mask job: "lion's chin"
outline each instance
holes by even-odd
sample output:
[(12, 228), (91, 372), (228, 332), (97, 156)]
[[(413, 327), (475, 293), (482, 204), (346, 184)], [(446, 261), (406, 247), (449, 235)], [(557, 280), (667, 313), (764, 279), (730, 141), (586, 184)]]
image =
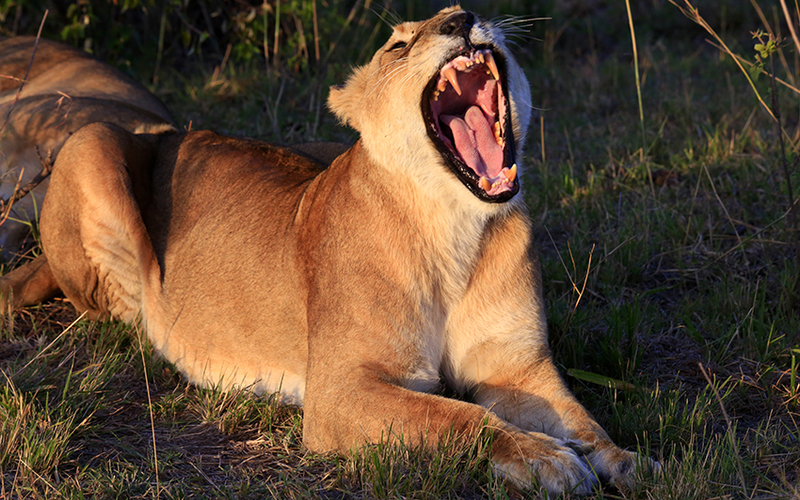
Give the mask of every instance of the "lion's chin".
[(504, 91), (505, 86), (503, 81), (505, 61), (489, 48), (460, 52), (446, 62), (428, 84), (422, 98), (422, 107), (430, 138), (443, 157), (444, 161), (467, 188), (480, 199), (487, 202), (501, 203), (510, 200), (519, 190), (509, 105)]

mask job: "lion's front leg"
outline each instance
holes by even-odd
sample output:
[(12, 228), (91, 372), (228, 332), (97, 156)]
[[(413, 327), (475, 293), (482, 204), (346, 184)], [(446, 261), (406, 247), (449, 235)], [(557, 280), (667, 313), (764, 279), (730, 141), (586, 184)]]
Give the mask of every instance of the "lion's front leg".
[(526, 490), (536, 483), (554, 495), (568, 492), (588, 495), (599, 480), (577, 452), (561, 441), (543, 433), (526, 432), (511, 425), (479, 405), (410, 390), (389, 382), (392, 377), (391, 371), (374, 365), (349, 368), (346, 376), (332, 379), (310, 371), (305, 395), (303, 439), (309, 450), (347, 452), (368, 443), (402, 443), (411, 448), (424, 447), (435, 450), (443, 440), (471, 441), (479, 438), (483, 432), (492, 434), (492, 463), (498, 474)]
[(618, 484), (628, 483), (637, 467), (658, 468), (656, 463), (617, 447), (589, 413), (568, 390), (554, 364), (547, 342), (547, 330), (537, 261), (529, 255), (529, 223), (523, 213), (517, 213), (493, 227), (487, 235), (484, 251), (468, 291), (449, 319), (447, 327), (449, 364), (446, 371), (452, 385), (465, 392), (471, 392), (478, 404), (490, 409), (500, 418), (524, 430), (547, 434), (580, 454), (599, 477)]

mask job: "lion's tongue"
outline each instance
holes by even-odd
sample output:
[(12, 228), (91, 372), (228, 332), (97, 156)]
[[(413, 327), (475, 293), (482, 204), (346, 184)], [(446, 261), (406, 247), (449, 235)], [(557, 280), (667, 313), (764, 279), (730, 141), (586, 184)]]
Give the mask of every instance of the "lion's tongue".
[(503, 166), (503, 148), (497, 143), (490, 124), (479, 106), (471, 106), (466, 112), (463, 118), (453, 115), (444, 115), (440, 116), (441, 121), (451, 129), (456, 149), (465, 163), (480, 176), (495, 178), (501, 173)]

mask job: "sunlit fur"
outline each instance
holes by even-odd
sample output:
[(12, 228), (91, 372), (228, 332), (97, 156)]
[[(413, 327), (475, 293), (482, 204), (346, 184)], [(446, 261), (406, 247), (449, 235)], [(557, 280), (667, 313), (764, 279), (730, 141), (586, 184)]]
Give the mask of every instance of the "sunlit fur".
[[(0, 281), (0, 286), (22, 291), (17, 304), (36, 301), (31, 276), (51, 275), (76, 307), (94, 317), (114, 317), (143, 324), (154, 347), (195, 383), (219, 387), (246, 386), (258, 392), (280, 391), (284, 398), (304, 405), (303, 441), (309, 450), (346, 452), (365, 443), (387, 441), (432, 447), (449, 438), (472, 440), (489, 431), (493, 434), (491, 458), (497, 471), (523, 488), (538, 483), (552, 493), (571, 491), (588, 494), (600, 478), (627, 483), (638, 466), (654, 464), (618, 447), (567, 390), (550, 357), (538, 264), (532, 249), (531, 223), (520, 194), (506, 203), (485, 203), (474, 196), (443, 162), (426, 133), (420, 105), (424, 86), (437, 74), (457, 40), (440, 28), (461, 10), (451, 6), (425, 22), (401, 24), (368, 65), (356, 69), (345, 85), (331, 90), (329, 105), (341, 120), (358, 130), (362, 137), (326, 168), (292, 150), (205, 132), (137, 136), (109, 123), (85, 126), (67, 142), (58, 159), (42, 215), (41, 230), (45, 255), (25, 271)], [(479, 19), (468, 34), (473, 43), (486, 43), (505, 56), (507, 89), (519, 159), (529, 119), (530, 99), (528, 84), (497, 29)], [(470, 402), (440, 396), (444, 384)], [(406, 50), (389, 50), (399, 41), (407, 42)]]

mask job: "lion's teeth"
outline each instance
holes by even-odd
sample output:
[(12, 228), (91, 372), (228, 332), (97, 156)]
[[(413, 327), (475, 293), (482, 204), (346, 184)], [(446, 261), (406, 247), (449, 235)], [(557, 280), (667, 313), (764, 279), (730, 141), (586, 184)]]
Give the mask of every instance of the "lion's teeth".
[(506, 178), (509, 182), (513, 182), (515, 179), (517, 175), (517, 165), (513, 164), (511, 168), (503, 171), (504, 174)]
[(493, 133), (496, 141), (498, 145), (503, 146), (503, 141), (500, 124), (499, 122), (495, 122), (493, 126)]
[(483, 190), (488, 192), (492, 187), (492, 185), (490, 181), (485, 177), (481, 177), (479, 183), (480, 186)]
[(457, 94), (460, 96), (462, 93), (458, 83), (456, 71), (453, 67), (449, 67), (444, 70), (444, 75), (447, 80), (453, 87)]
[(499, 80), (500, 78), (499, 72), (491, 51), (488, 50), (484, 51), (485, 63), (488, 67), (492, 74), (495, 80)]
[(484, 55), (482, 51), (478, 51), (477, 53), (476, 51), (476, 59), (481, 63), (485, 63), (485, 59)]
[(442, 92), (443, 92), (446, 90), (447, 86), (447, 81), (443, 79), (441, 79), (437, 84), (437, 91)]

